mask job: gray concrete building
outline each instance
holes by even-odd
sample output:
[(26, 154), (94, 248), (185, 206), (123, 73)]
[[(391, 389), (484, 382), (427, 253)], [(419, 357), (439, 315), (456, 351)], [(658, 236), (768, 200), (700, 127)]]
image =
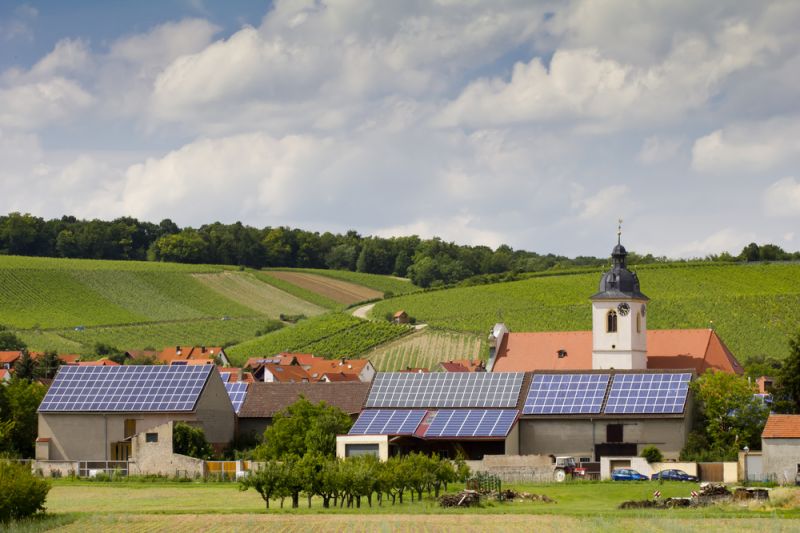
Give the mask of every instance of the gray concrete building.
[(170, 422), (183, 421), (202, 428), (208, 441), (218, 449), (227, 446), (234, 436), (236, 422), (232, 404), (221, 378), (211, 365), (183, 366), (160, 366), (81, 367), (62, 366), (39, 409), (36, 459), (43, 461), (126, 461), (133, 458), (132, 441), (136, 435)]
[(767, 479), (783, 484), (794, 484), (800, 475), (800, 415), (785, 415), (771, 414), (762, 433), (762, 475)]

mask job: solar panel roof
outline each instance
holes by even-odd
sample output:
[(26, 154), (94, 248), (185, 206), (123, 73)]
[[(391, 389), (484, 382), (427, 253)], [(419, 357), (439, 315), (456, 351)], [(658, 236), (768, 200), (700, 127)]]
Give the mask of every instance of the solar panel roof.
[(502, 408), (515, 407), (518, 401), (524, 373), (380, 373), (375, 376), (365, 407), (380, 408), (450, 408), (457, 407), (466, 408), (473, 407), (480, 408), (487, 407)]
[(41, 412), (158, 412), (192, 411), (214, 365), (192, 365), (188, 366), (154, 365), (150, 366), (96, 366), (90, 367), (62, 366), (39, 408)]
[(645, 374), (616, 374), (613, 379), (604, 412), (608, 414), (659, 414), (682, 413), (685, 408), (691, 374), (687, 373), (649, 373)]
[(349, 435), (394, 435), (413, 434), (428, 411), (423, 410), (364, 410), (349, 431)]
[(593, 414), (600, 413), (608, 384), (610, 374), (537, 374), (533, 377), (523, 410), (523, 414)]
[(441, 410), (436, 412), (425, 433), (425, 438), (449, 437), (505, 437), (509, 432), (517, 416), (518, 410)]
[(248, 389), (248, 383), (244, 382), (226, 382), (225, 385), (226, 390), (231, 400), (235, 412), (238, 414), (241, 407), (246, 397)]

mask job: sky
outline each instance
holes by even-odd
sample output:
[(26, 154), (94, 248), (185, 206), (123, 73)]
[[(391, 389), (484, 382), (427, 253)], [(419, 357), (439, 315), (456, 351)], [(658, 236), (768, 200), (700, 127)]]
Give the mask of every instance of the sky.
[(311, 230), (387, 236), (416, 234), (466, 244), (505, 245), (544, 253), (605, 256), (615, 243), (618, 219), (623, 219), (623, 244), (639, 253), (697, 258), (726, 250), (737, 254), (748, 242), (774, 243), (792, 251), (800, 249), (800, 1), (577, 1), (440, 0), (436, 1), (296, 0), (270, 2), (206, 0), (26, 2), (0, 0), (0, 214), (15, 211), (46, 217), (112, 218), (125, 215), (156, 222), (168, 217), (182, 226), (237, 221), (260, 227), (283, 225)]

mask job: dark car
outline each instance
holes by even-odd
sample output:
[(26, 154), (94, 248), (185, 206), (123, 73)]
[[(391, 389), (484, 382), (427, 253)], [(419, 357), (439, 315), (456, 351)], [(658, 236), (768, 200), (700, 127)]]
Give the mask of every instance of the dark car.
[(681, 470), (675, 469), (669, 469), (658, 472), (652, 475), (652, 480), (658, 480), (681, 481), (698, 482), (698, 477), (690, 475), (685, 472)]
[(614, 469), (611, 473), (612, 480), (617, 481), (633, 481), (648, 480), (647, 476), (643, 475), (637, 471), (629, 468), (617, 468), (619, 469)]

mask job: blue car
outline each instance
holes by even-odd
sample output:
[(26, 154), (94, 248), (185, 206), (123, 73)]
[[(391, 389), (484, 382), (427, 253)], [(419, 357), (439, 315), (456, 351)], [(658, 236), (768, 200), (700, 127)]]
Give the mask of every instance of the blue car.
[(628, 468), (617, 468), (619, 469), (614, 469), (611, 473), (612, 480), (617, 481), (639, 481), (648, 480), (648, 477), (639, 473), (638, 471)]
[(685, 472), (681, 470), (675, 469), (670, 469), (661, 471), (652, 475), (652, 480), (686, 481), (693, 482), (698, 482), (698, 477), (690, 475)]

